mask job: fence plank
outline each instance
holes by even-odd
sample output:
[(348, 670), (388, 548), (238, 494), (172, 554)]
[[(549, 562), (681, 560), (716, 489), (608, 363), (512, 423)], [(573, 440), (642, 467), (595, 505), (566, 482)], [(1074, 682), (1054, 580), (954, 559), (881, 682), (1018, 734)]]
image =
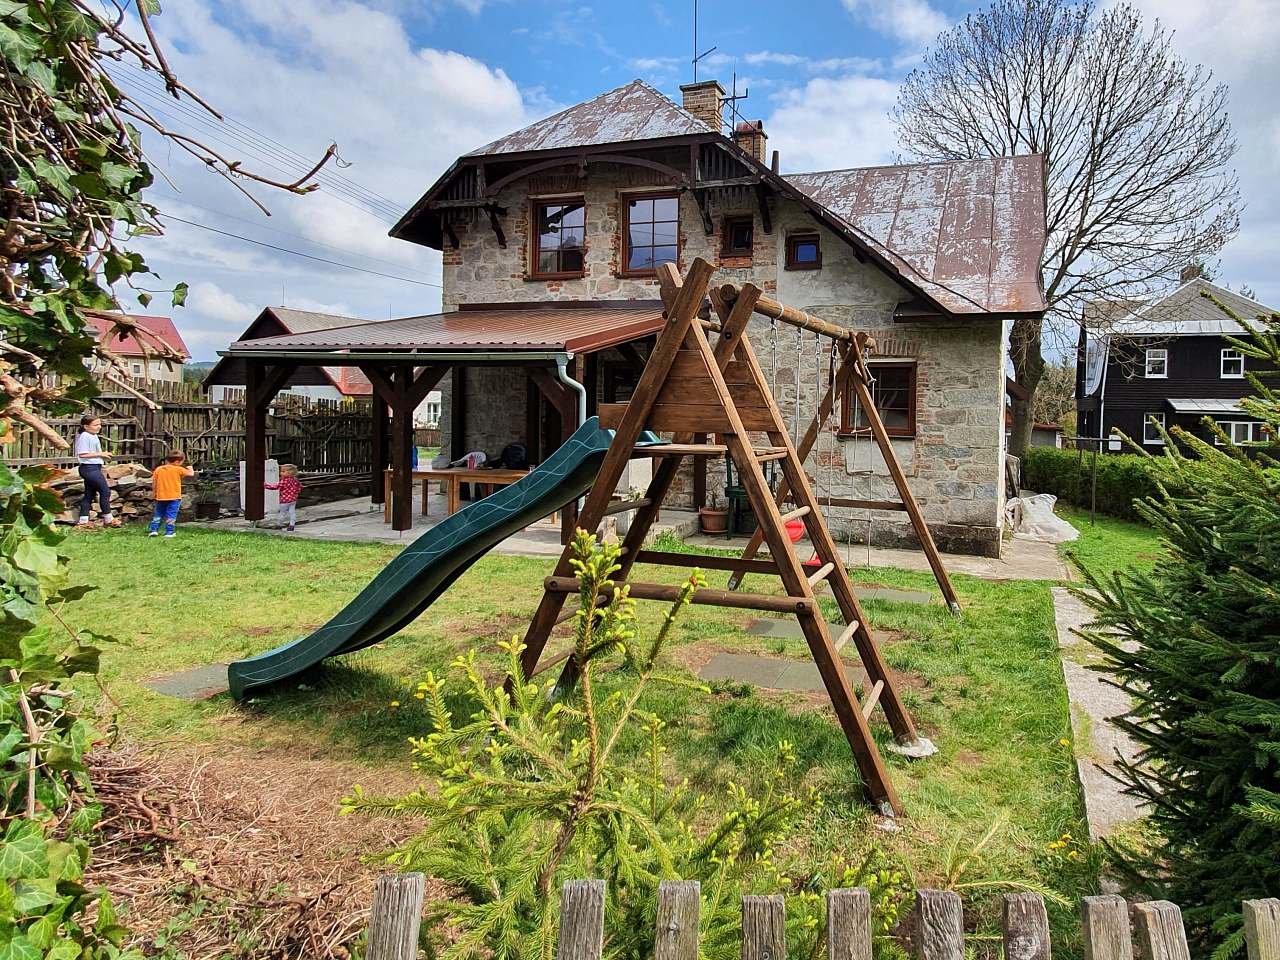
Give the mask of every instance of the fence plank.
[(700, 884), (696, 881), (662, 881), (658, 890), (654, 960), (698, 960), (700, 905)]
[(1003, 895), (1003, 934), (1005, 960), (1051, 960), (1051, 944), (1047, 913), (1043, 897), (1033, 893), (1015, 893)]
[(1114, 895), (1083, 897), (1082, 906), (1082, 923), (1085, 954), (1085, 960), (1133, 960), (1132, 938), (1128, 910), (1124, 898)]
[(956, 892), (922, 889), (917, 892), (916, 915), (916, 955), (923, 960), (964, 960), (963, 910), (961, 900)]
[(1136, 923), (1140, 954), (1147, 960), (1190, 960), (1181, 911), (1175, 903), (1161, 900), (1137, 903), (1133, 907)]
[(418, 953), (418, 939), (426, 880), (421, 872), (401, 874), (385, 874), (379, 877), (375, 889), (370, 914), (368, 937), (367, 960), (416, 960)]
[(827, 896), (827, 918), (828, 960), (872, 960), (872, 941), (869, 891), (863, 888), (830, 890)]
[(1248, 955), (1248, 960), (1280, 960), (1280, 899), (1245, 900), (1243, 906), (1244, 926)]
[(561, 895), (560, 926), (559, 941), (557, 947), (557, 960), (600, 960), (603, 944), (605, 885), (603, 880), (572, 880), (564, 884)]
[(743, 896), (742, 901), (742, 925), (743, 939), (741, 955), (742, 960), (786, 960), (785, 921), (784, 897), (778, 895), (765, 896)]

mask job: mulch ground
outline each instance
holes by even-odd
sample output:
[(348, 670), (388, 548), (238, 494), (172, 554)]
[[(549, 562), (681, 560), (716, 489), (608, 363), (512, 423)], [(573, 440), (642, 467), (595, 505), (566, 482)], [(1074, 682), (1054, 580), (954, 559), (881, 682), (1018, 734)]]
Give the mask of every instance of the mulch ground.
[(154, 751), (129, 745), (95, 752), (91, 758), (93, 780), (104, 811), (101, 843), (95, 845), (88, 882), (107, 887), (140, 948), (152, 955), (204, 960), (253, 957), (257, 960), (326, 960), (349, 957), (349, 947), (365, 930), (378, 865), (364, 861), (414, 833), (415, 822), (404, 818), (339, 817), (338, 800), (358, 781), (372, 794), (405, 792), (414, 786), (410, 772), (372, 775), (368, 766), (292, 757), (277, 752), (202, 753), (191, 747)]

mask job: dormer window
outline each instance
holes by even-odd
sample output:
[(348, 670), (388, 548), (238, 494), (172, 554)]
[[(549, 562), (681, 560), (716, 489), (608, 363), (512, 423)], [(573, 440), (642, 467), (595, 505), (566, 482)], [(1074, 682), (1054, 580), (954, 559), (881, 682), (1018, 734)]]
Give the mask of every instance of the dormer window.
[(676, 264), (678, 260), (679, 210), (678, 194), (664, 192), (662, 193), (624, 196), (622, 204), (623, 215), (622, 230), (623, 247), (622, 252), (623, 274), (627, 276), (653, 276), (660, 265), (667, 263)]
[(1163, 348), (1148, 348), (1145, 353), (1145, 378), (1168, 378), (1168, 350)]
[(583, 276), (585, 269), (585, 204), (582, 198), (558, 198), (554, 200), (534, 200), (532, 206), (531, 279), (553, 279), (576, 278)]
[(820, 269), (822, 264), (820, 241), (818, 233), (797, 233), (788, 236), (786, 242), (786, 254), (785, 269), (790, 270), (803, 270)]

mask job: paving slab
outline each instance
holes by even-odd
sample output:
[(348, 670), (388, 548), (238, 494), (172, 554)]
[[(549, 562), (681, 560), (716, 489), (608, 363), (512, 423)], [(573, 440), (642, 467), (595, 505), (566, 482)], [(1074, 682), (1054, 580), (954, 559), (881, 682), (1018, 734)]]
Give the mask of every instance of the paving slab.
[(1097, 841), (1110, 835), (1122, 826), (1140, 819), (1145, 815), (1143, 806), (1137, 799), (1122, 792), (1123, 788), (1111, 775), (1117, 771), (1117, 760), (1134, 761), (1139, 753), (1138, 745), (1111, 720), (1129, 710), (1131, 702), (1126, 694), (1106, 681), (1103, 675), (1087, 666), (1098, 659), (1096, 650), (1076, 633), (1092, 620), (1092, 610), (1063, 587), (1052, 589), (1055, 612), (1055, 622), (1069, 701), (1077, 769), (1085, 804), (1086, 818), (1091, 839)]
[(228, 691), (227, 676), (228, 665), (224, 663), (215, 663), (187, 670), (174, 674), (143, 681), (143, 685), (154, 691), (173, 697), (190, 701), (206, 700)]
[[(824, 692), (825, 687), (817, 667), (812, 661), (802, 661), (757, 655), (720, 652), (714, 655), (698, 674), (701, 680), (727, 680), (748, 683), (768, 689), (808, 692)], [(845, 662), (844, 667), (850, 682), (854, 687), (865, 686), (866, 674), (860, 667)]]

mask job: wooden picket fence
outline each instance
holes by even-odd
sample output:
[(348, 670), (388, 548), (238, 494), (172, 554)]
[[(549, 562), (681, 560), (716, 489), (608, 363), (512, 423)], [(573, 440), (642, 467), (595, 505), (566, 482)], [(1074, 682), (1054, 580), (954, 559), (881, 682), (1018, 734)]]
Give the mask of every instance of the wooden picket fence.
[[(105, 446), (122, 457), (155, 468), (171, 449), (182, 450), (193, 464), (204, 467), (232, 466), (244, 457), (245, 419), (243, 390), (227, 388), (221, 402), (211, 402), (197, 383), (139, 382), (129, 384), (159, 406), (154, 410), (137, 397), (107, 382), (102, 393), (91, 402), (90, 410), (102, 416)], [(273, 403), (267, 420), (268, 450), (276, 459), (297, 464), (303, 471), (339, 474), (368, 473), (372, 464), (371, 411), (369, 399), (328, 400), (281, 393)], [(0, 453), (8, 463), (72, 465), (75, 460), (30, 431), (22, 430)], [(80, 417), (76, 416), (47, 421), (60, 434), (70, 442), (79, 428)]]
[[(1083, 898), (1081, 912), (1085, 960), (1191, 960), (1179, 907), (1165, 900), (1129, 904), (1120, 896), (1106, 895)], [(366, 952), (367, 960), (416, 960), (425, 881), (421, 873), (380, 876), (374, 895)], [(600, 960), (603, 949), (605, 886), (603, 880), (574, 880), (562, 887), (557, 960)], [(952, 891), (918, 890), (910, 937), (912, 952), (920, 960), (965, 960), (964, 918), (960, 897)], [(700, 885), (695, 881), (671, 881), (659, 886), (653, 957), (657, 960), (699, 960)], [(827, 896), (827, 960), (872, 960), (871, 894), (864, 888), (830, 890)], [(1047, 911), (1042, 896), (1030, 893), (1005, 894), (1003, 906), (1003, 944), (1005, 960), (1052, 960)], [(779, 895), (742, 897), (742, 960), (782, 960), (786, 959), (784, 897)], [(1280, 899), (1246, 900), (1243, 905), (1248, 960), (1280, 960)]]

